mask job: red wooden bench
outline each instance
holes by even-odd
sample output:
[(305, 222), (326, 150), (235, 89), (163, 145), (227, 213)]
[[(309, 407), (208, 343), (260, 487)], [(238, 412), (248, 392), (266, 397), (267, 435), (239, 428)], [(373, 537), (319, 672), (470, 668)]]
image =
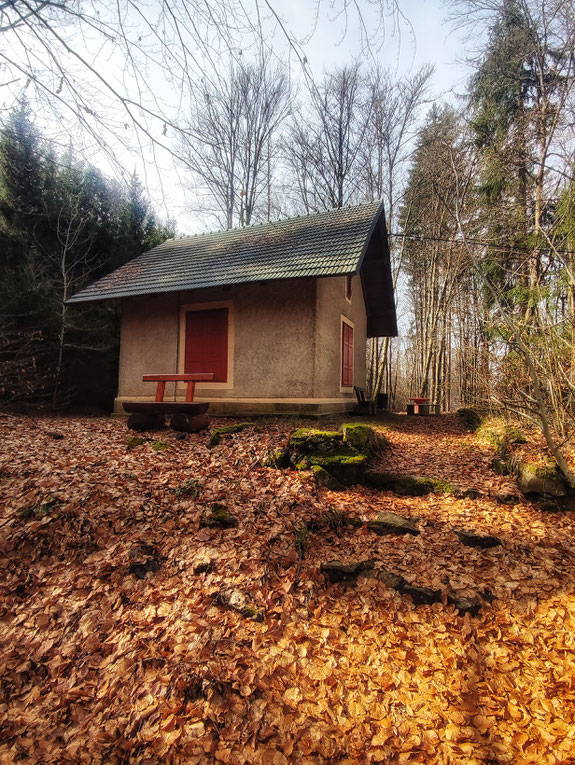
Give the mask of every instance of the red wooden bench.
[[(206, 414), (210, 402), (194, 403), (195, 386), (197, 382), (211, 382), (214, 378), (214, 372), (209, 373), (169, 374), (147, 374), (142, 377), (144, 382), (157, 382), (155, 401), (123, 402), (124, 410), (131, 415), (128, 420), (128, 427), (137, 430), (143, 430), (164, 426), (164, 415), (173, 414), (170, 425), (173, 429), (194, 432), (208, 426), (209, 420)], [(164, 401), (165, 390), (167, 382), (187, 382), (185, 401)]]

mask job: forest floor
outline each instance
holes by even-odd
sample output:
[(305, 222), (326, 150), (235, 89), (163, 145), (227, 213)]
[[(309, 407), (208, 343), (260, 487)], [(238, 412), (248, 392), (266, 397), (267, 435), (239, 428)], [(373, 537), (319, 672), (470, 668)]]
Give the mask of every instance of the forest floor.
[[(523, 498), (512, 506), (498, 504), (495, 494), (518, 491), (513, 479), (496, 476), (489, 468), (493, 450), (464, 429), (457, 416), (420, 418), (394, 417), (382, 426), (392, 443), (380, 460), (382, 469), (443, 479), (483, 492), (479, 499), (437, 495), (403, 497), (358, 486), (337, 493), (316, 486), (308, 472), (281, 471), (259, 465), (266, 450), (283, 446), (294, 422), (264, 421), (208, 449), (206, 433), (176, 440), (170, 430), (147, 435), (130, 449), (125, 422), (101, 418), (27, 418), (0, 414), (0, 761), (6, 763), (371, 763), (575, 763), (575, 513), (545, 513)], [(333, 528), (344, 512), (367, 522), (387, 510), (416, 519), (420, 536), (379, 536), (364, 525)], [(345, 562), (375, 560), (375, 570), (352, 584), (330, 584), (319, 571), (320, 564), (335, 559)], [(377, 579), (382, 568), (401, 575), (410, 583), (441, 590), (442, 602), (421, 605)], [(225, 506), (240, 521), (236, 529), (204, 528), (199, 523), (215, 502)], [(496, 535), (503, 545), (485, 550), (461, 544), (456, 529)], [(481, 602), (478, 615), (461, 615), (446, 601), (449, 593)]]

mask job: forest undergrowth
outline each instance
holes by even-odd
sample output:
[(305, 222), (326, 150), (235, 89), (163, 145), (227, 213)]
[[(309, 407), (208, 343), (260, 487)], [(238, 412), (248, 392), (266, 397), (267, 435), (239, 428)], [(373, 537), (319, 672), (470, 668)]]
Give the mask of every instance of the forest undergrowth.
[[(135, 440), (122, 421), (99, 418), (34, 418), (0, 415), (0, 558), (4, 575), (0, 582), (0, 761), (8, 763), (365, 763), (373, 762), (422, 763), (575, 763), (575, 565), (573, 512), (546, 513), (520, 495), (513, 478), (492, 473), (493, 449), (466, 431), (457, 416), (418, 418), (396, 417), (382, 425), (391, 444), (379, 458), (381, 470), (438, 478), (481, 493), (477, 498), (438, 494), (407, 498), (357, 485), (339, 493), (317, 487), (309, 473), (262, 467), (266, 452), (283, 446), (294, 422), (268, 420), (229, 436), (209, 450), (205, 432), (177, 440), (171, 431), (159, 431)], [(415, 520), (420, 534), (378, 536), (365, 525), (386, 510)], [(381, 571), (399, 574), (409, 583), (441, 591), (441, 602), (419, 605), (381, 580)], [(349, 563), (371, 560), (375, 567), (350, 583), (329, 583), (319, 565), (334, 560)], [(502, 544), (488, 549), (465, 546), (456, 531), (495, 535)], [(450, 594), (480, 603), (478, 615), (461, 614), (447, 601)], [(228, 528), (205, 526), (215, 506), (238, 521)], [(501, 505), (495, 496), (517, 492), (517, 504)]]

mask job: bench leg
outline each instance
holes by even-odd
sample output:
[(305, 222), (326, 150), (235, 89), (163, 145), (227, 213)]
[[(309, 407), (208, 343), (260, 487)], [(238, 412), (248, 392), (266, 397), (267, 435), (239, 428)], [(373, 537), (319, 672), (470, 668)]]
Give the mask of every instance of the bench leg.
[(165, 419), (164, 415), (154, 414), (134, 413), (129, 416), (127, 423), (127, 428), (138, 431), (155, 430), (165, 428)]
[(199, 432), (209, 427), (210, 419), (207, 414), (197, 415), (189, 415), (182, 413), (178, 413), (173, 415), (170, 422), (170, 426), (173, 430), (191, 433)]

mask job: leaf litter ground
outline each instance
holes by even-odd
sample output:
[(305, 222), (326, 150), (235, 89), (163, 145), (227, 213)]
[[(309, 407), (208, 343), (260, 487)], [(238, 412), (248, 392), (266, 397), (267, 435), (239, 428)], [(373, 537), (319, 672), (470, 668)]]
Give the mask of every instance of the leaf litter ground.
[[(380, 469), (440, 478), (484, 493), (476, 500), (435, 494), (412, 499), (356, 486), (342, 493), (317, 488), (308, 474), (260, 467), (265, 451), (282, 446), (294, 424), (270, 421), (227, 438), (210, 451), (205, 433), (177, 440), (166, 430), (130, 445), (125, 423), (109, 419), (73, 418), (34, 419), (0, 415), (1, 588), (0, 657), (0, 761), (41, 763), (287, 763), (475, 763), (575, 763), (575, 521), (573, 513), (546, 514), (527, 501), (504, 507), (493, 499), (498, 492), (518, 492), (513, 481), (490, 472), (491, 449), (463, 430), (457, 418), (396, 418), (386, 430), (392, 446), (382, 455)], [(376, 568), (403, 575), (408, 582), (441, 590), (444, 602), (419, 606), (374, 577), (359, 577), (355, 585), (329, 584), (318, 570), (321, 563), (335, 559), (348, 563), (372, 558)], [(386, 510), (417, 519), (420, 536), (377, 536), (364, 526), (335, 528), (326, 523), (326, 510), (332, 520), (348, 513), (367, 522)], [(199, 523), (217, 502), (240, 520), (237, 528), (203, 528)], [(503, 545), (487, 550), (463, 546), (454, 531), (461, 530), (498, 535)], [(446, 600), (448, 593), (482, 600), (479, 616), (460, 615)], [(250, 610), (234, 609), (230, 593), (240, 594)]]

